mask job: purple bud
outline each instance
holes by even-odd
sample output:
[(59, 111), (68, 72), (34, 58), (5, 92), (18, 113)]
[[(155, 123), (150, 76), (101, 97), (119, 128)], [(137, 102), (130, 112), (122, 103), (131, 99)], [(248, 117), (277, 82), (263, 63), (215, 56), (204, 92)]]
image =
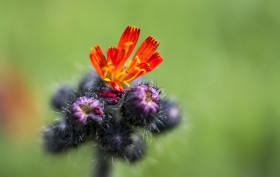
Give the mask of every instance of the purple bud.
[(124, 101), (122, 108), (124, 120), (129, 123), (133, 125), (140, 126), (144, 126), (152, 122), (159, 111), (159, 101), (160, 103), (159, 91), (155, 88), (151, 86), (142, 84), (133, 88), (129, 91), (127, 92), (125, 96)]
[(101, 102), (98, 100), (92, 97), (91, 98), (85, 97), (79, 97), (76, 102), (75, 101), (72, 107), (72, 114), (75, 119), (75, 121), (83, 125), (86, 124), (86, 123), (88, 119), (93, 120), (97, 122), (99, 122), (103, 120), (103, 115), (104, 115)]

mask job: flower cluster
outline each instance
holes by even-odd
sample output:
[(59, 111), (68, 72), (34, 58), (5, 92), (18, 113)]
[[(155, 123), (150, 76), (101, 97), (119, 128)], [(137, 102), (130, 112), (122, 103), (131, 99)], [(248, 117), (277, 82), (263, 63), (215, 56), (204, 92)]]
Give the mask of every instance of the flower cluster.
[[(140, 29), (134, 27), (128, 26), (124, 32), (117, 47), (112, 47), (107, 50), (107, 59), (98, 45), (90, 51), (90, 59), (96, 72), (92, 72), (81, 80), (77, 89), (73, 89), (66, 86), (62, 87), (54, 96), (51, 102), (54, 108), (61, 113), (63, 119), (57, 121), (45, 129), (43, 136), (46, 150), (55, 153), (61, 153), (71, 148), (76, 147), (87, 141), (94, 141), (97, 145), (99, 154), (102, 154), (107, 157), (115, 157), (123, 159), (129, 162), (134, 162), (141, 158), (145, 150), (145, 144), (143, 136), (138, 129), (142, 129), (152, 134), (157, 134), (170, 130), (178, 125), (181, 118), (180, 112), (176, 104), (168, 99), (162, 99), (161, 92), (157, 87), (142, 80), (137, 79), (156, 68), (163, 60), (159, 53), (156, 50), (159, 44), (153, 37), (149, 36), (140, 46), (130, 61), (125, 65), (137, 42), (140, 34)], [(106, 164), (103, 157), (99, 161)]]

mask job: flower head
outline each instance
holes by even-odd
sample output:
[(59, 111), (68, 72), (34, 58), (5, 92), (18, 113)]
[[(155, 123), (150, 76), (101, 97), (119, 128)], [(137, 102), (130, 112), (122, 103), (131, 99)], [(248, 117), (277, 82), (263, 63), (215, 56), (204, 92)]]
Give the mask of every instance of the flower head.
[(159, 44), (153, 37), (149, 36), (140, 46), (132, 58), (125, 67), (125, 63), (133, 51), (135, 47), (139, 37), (140, 33), (140, 29), (135, 27), (128, 26), (122, 35), (117, 47), (112, 47), (107, 50), (107, 60), (99, 45), (96, 45), (94, 49), (91, 49), (90, 55), (90, 59), (94, 68), (99, 75), (104, 81), (108, 83), (113, 90), (117, 92), (124, 92), (123, 85), (129, 86), (129, 83), (135, 79), (144, 75), (148, 73), (157, 67), (163, 60), (163, 59), (160, 55), (156, 50)]
[(84, 97), (80, 97), (73, 105), (72, 110), (73, 115), (79, 123), (84, 124), (85, 124), (88, 118), (89, 118), (96, 121), (101, 121), (103, 116), (103, 111), (101, 103), (97, 99), (93, 98)]

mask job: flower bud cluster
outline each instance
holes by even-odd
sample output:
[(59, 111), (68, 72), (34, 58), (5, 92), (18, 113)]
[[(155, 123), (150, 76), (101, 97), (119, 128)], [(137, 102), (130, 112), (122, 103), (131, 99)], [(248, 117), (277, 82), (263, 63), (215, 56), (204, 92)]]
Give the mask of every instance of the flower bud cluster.
[(91, 73), (81, 80), (77, 90), (67, 87), (61, 88), (54, 96), (51, 102), (53, 107), (61, 113), (62, 119), (57, 121), (45, 129), (43, 135), (45, 147), (49, 152), (60, 153), (72, 148), (77, 147), (83, 143), (88, 141), (92, 141), (97, 144), (98, 151), (104, 154), (115, 157), (127, 160), (129, 162), (135, 162), (142, 157), (145, 151), (145, 144), (142, 133), (141, 135), (139, 129), (143, 129), (147, 132), (158, 134), (176, 127), (180, 121), (180, 112), (176, 104), (170, 100), (161, 98), (161, 92), (158, 88), (151, 84), (140, 82), (131, 84), (131, 87), (125, 88), (123, 92), (116, 92), (105, 82), (98, 77), (96, 73)]

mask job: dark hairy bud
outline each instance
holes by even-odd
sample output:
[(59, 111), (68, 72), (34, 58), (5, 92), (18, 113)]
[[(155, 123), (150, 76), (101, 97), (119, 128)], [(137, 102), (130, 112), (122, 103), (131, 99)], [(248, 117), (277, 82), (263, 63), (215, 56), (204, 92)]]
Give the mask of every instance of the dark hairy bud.
[(63, 111), (63, 108), (65, 108), (67, 104), (67, 103), (71, 98), (74, 94), (74, 93), (73, 89), (67, 86), (62, 86), (64, 87), (61, 87), (53, 97), (51, 101), (52, 106), (57, 110), (59, 111)]
[(143, 139), (136, 135), (135, 135), (131, 138), (133, 139), (133, 143), (126, 148), (123, 152), (123, 156), (122, 157), (130, 163), (133, 163), (137, 161), (143, 157), (145, 150), (145, 142), (144, 144)]
[(113, 123), (115, 124), (112, 124), (109, 126), (105, 128), (100, 129), (97, 133), (97, 139), (99, 146), (102, 150), (112, 154), (115, 155), (123, 154), (121, 153), (129, 146), (133, 143), (132, 134), (133, 136), (133, 131), (129, 127), (124, 124), (116, 122)]
[(80, 92), (86, 92), (90, 90), (91, 89), (95, 88), (101, 80), (97, 74), (98, 73), (92, 72), (89, 73), (85, 76), (82, 79), (79, 84), (78, 88)]
[(154, 133), (158, 133), (167, 131), (172, 129), (179, 125), (181, 118), (181, 113), (177, 105), (174, 101), (168, 100), (163, 100), (161, 103), (161, 112), (158, 114), (157, 119), (155, 122), (155, 127), (157, 128), (152, 129), (153, 134)]
[(81, 144), (84, 140), (83, 136), (80, 131), (75, 130), (73, 127), (69, 126), (63, 121), (59, 121), (45, 129), (43, 133), (44, 145), (46, 150), (53, 153), (60, 153), (65, 151), (70, 148), (74, 148)]

